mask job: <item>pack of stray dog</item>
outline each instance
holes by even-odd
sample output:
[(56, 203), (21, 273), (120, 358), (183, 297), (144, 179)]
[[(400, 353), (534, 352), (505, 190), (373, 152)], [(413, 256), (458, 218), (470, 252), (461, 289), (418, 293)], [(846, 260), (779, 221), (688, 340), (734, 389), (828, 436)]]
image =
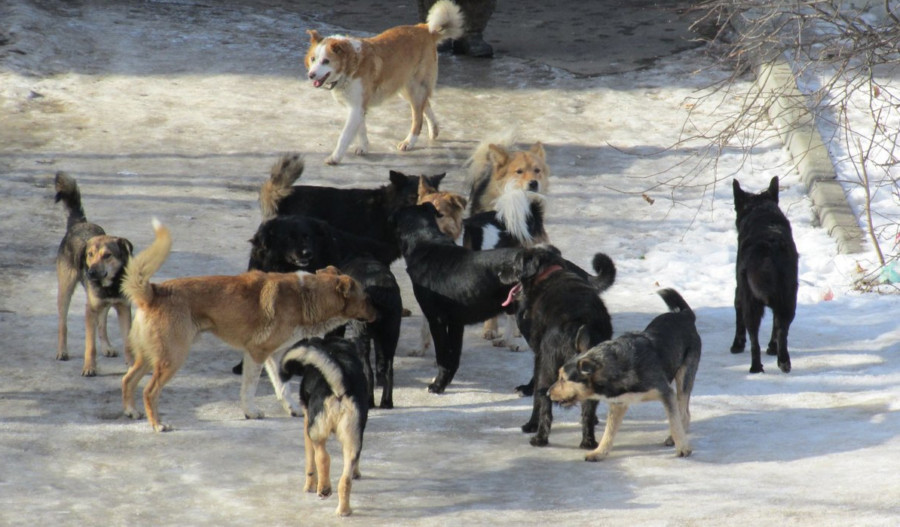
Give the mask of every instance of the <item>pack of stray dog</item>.
[[(510, 349), (524, 348), (520, 335), (535, 354), (529, 381), (514, 390), (532, 398), (530, 418), (520, 427), (534, 447), (549, 446), (554, 404), (564, 407), (580, 405), (581, 449), (590, 450), (583, 459), (594, 462), (608, 457), (630, 404), (660, 400), (669, 424), (666, 445), (679, 457), (690, 457), (690, 400), (699, 368), (702, 346), (695, 312), (678, 291), (669, 288), (658, 291), (668, 310), (652, 319), (643, 330), (613, 334), (612, 317), (600, 295), (615, 283), (618, 270), (612, 258), (595, 247), (590, 271), (583, 269), (550, 243), (550, 169), (547, 150), (539, 140), (520, 150), (509, 140), (483, 140), (468, 159), (467, 196), (439, 188), (447, 174), (411, 175), (387, 169), (387, 183), (374, 189), (297, 184), (306, 167), (299, 152), (280, 156), (259, 188), (260, 224), (252, 236), (248, 270), (230, 275), (201, 275), (153, 281), (171, 253), (174, 238), (167, 225), (153, 219), (154, 241), (134, 256), (132, 243), (87, 220), (77, 182), (62, 171), (54, 177), (55, 196), (67, 212), (66, 231), (57, 251), (58, 360), (69, 359), (67, 318), (73, 292), (80, 282), (87, 296), (83, 377), (97, 376), (97, 339), (103, 356), (116, 356), (107, 333), (107, 311), (116, 310), (128, 369), (121, 380), (123, 414), (135, 420), (144, 416), (135, 401), (138, 384), (152, 372), (141, 397), (148, 422), (157, 433), (174, 429), (160, 419), (160, 392), (185, 363), (193, 341), (208, 332), (242, 353), (240, 399), (245, 418), (263, 418), (254, 396), (264, 368), (286, 413), (304, 417), (305, 490), (325, 499), (332, 494), (328, 438), (337, 437), (343, 456), (336, 514), (349, 516), (352, 480), (359, 478), (363, 441), (370, 408), (376, 407), (375, 387), (382, 386), (379, 410), (394, 408), (394, 363), (403, 317), (401, 287), (390, 266), (401, 257), (420, 314), (422, 342), (413, 355), (434, 345), (437, 373), (421, 388), (438, 395), (450, 389), (463, 361), (465, 326), (484, 323), (482, 336)], [(398, 93), (412, 106), (412, 125), (398, 150), (414, 149), (424, 125), (433, 140), (440, 131), (430, 101), (437, 80), (437, 43), (461, 36), (466, 23), (459, 8), (450, 0), (437, 1), (422, 24), (394, 27), (372, 38), (321, 35), (312, 29), (305, 63), (312, 88), (329, 90), (350, 111), (326, 165), (340, 164), (355, 141), (357, 156), (370, 151), (365, 122), (367, 109)], [(737, 180), (732, 182), (738, 239), (735, 272), (735, 332), (731, 353), (741, 353), (750, 339), (751, 373), (763, 372), (758, 332), (766, 306), (775, 318), (766, 353), (776, 356), (780, 371), (791, 372), (787, 335), (797, 307), (798, 257), (789, 222), (778, 206), (778, 177), (759, 194), (745, 192)], [(608, 404), (603, 436), (596, 441), (598, 403)], [(298, 406), (287, 385), (291, 376), (301, 376)], [(509, 322), (502, 338), (495, 318), (505, 313)]]

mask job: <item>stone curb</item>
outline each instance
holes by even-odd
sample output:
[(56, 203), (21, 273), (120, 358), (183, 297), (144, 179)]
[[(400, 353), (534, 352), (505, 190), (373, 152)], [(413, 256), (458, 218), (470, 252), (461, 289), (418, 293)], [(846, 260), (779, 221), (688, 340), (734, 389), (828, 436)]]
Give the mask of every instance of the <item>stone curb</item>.
[(771, 61), (756, 65), (757, 84), (762, 94), (776, 97), (769, 106), (769, 118), (789, 153), (807, 190), (821, 224), (836, 241), (839, 253), (844, 254), (861, 253), (864, 236), (857, 219), (848, 202), (842, 186), (837, 180), (833, 164), (811, 113), (806, 108), (806, 98), (799, 89), (790, 64), (781, 56)]

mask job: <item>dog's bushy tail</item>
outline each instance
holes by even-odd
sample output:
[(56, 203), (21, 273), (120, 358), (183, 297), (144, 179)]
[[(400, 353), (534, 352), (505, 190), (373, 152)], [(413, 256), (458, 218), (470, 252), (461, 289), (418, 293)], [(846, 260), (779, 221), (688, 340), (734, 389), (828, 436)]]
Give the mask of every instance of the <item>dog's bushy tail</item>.
[(447, 39), (454, 39), (462, 36), (464, 27), (464, 19), (459, 7), (455, 3), (450, 0), (440, 0), (431, 7), (427, 16), (427, 23), (429, 32), (434, 36), (436, 44)]
[(696, 319), (695, 315), (691, 308), (677, 291), (669, 288), (658, 291), (658, 293), (662, 298), (669, 308), (671, 312), (684, 313), (688, 313), (692, 322)]
[(131, 302), (139, 307), (145, 306), (153, 300), (154, 293), (149, 279), (158, 271), (170, 253), (172, 242), (169, 230), (154, 218), (153, 223), (155, 238), (151, 245), (129, 260), (121, 288), (124, 294)]
[(76, 180), (64, 172), (60, 171), (56, 173), (54, 181), (56, 193), (55, 196), (55, 202), (62, 202), (67, 210), (67, 229), (73, 225), (87, 221), (85, 213), (82, 204), (80, 191), (78, 186)]
[(467, 168), (467, 182), (470, 187), (473, 187), (481, 181), (490, 177), (493, 169), (493, 164), (491, 157), (490, 145), (496, 145), (508, 150), (512, 148), (516, 141), (516, 131), (512, 128), (502, 132), (498, 133), (481, 141), (476, 147), (471, 156), (466, 160), (464, 164)]
[(272, 166), (270, 178), (263, 184), (260, 190), (259, 201), (262, 219), (267, 220), (273, 218), (277, 215), (279, 203), (290, 194), (292, 185), (300, 178), (304, 169), (304, 162), (301, 155), (294, 153), (284, 155)]
[(343, 382), (343, 377), (340, 365), (335, 361), (327, 351), (315, 345), (313, 341), (303, 340), (286, 352), (281, 361), (280, 370), (281, 379), (285, 382), (294, 375), (303, 375), (305, 368), (312, 367), (319, 371), (326, 380), (335, 396), (341, 397), (348, 391)]
[(601, 293), (610, 287), (615, 281), (617, 271), (615, 265), (610, 257), (603, 253), (598, 252), (593, 256), (592, 265), (596, 276), (591, 280), (598, 293)]

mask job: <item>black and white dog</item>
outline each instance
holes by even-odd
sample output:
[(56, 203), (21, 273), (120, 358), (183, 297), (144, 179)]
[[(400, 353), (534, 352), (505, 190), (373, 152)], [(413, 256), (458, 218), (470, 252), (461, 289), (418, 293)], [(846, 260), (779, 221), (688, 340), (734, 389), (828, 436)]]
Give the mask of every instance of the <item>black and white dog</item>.
[(352, 479), (360, 478), (359, 462), (367, 419), (367, 381), (355, 346), (352, 342), (336, 337), (330, 337), (326, 339), (316, 338), (299, 341), (284, 356), (281, 363), (281, 378), (285, 383), (294, 375), (303, 375), (300, 387), (300, 399), (304, 414), (305, 477), (304, 492), (316, 492), (320, 498), (327, 498), (332, 492), (330, 477), (330, 458), (326, 448), (327, 441), (333, 433), (341, 444), (343, 457), (343, 468), (338, 488), (339, 503), (335, 513), (341, 516), (351, 515), (350, 498)]
[(445, 174), (430, 176), (410, 176), (391, 170), (389, 184), (373, 189), (345, 188), (305, 185), (292, 186), (304, 171), (304, 163), (300, 154), (288, 154), (281, 157), (272, 167), (270, 177), (261, 187), (259, 199), (262, 218), (266, 220), (281, 215), (303, 215), (327, 221), (333, 227), (349, 233), (377, 240), (394, 247), (393, 260), (399, 259), (400, 255), (395, 232), (390, 223), (390, 215), (401, 207), (417, 204), (420, 181), (424, 179), (431, 188), (437, 189)]
[(773, 314), (772, 334), (767, 349), (767, 355), (777, 355), (777, 365), (786, 374), (792, 370), (787, 344), (789, 328), (795, 316), (798, 287), (798, 257), (790, 223), (778, 206), (779, 191), (777, 177), (773, 177), (767, 190), (754, 195), (743, 191), (737, 179), (733, 181), (734, 202), (738, 240), (736, 263), (736, 286), (735, 295), (736, 329), (731, 353), (740, 353), (744, 351), (748, 332), (751, 345), (751, 362), (750, 373), (763, 373), (758, 334), (765, 307), (769, 306)]
[[(616, 271), (612, 260), (603, 253), (597, 253), (592, 261), (596, 277), (584, 276), (571, 268), (576, 267), (551, 248), (532, 248), (524, 250), (517, 255), (512, 266), (501, 273), (501, 279), (508, 283), (518, 282), (510, 296), (521, 291), (519, 314), (520, 327), (535, 355), (533, 377), (533, 411), (530, 419), (521, 429), (526, 433), (536, 433), (530, 441), (533, 446), (547, 446), (552, 420), (551, 401), (546, 391), (555, 379), (558, 369), (568, 360), (577, 354), (576, 342), (579, 334), (592, 346), (612, 337), (612, 326), (610, 316), (598, 294), (614, 283)], [(597, 402), (588, 400), (582, 403), (582, 435), (581, 448), (591, 449), (597, 447), (594, 432)], [(525, 386), (519, 390), (527, 391), (529, 387)]]
[(658, 292), (671, 311), (656, 317), (643, 332), (632, 332), (593, 346), (588, 331), (580, 331), (576, 341), (579, 354), (565, 363), (559, 370), (558, 379), (548, 390), (550, 399), (565, 406), (581, 401), (604, 400), (609, 403), (605, 432), (598, 447), (584, 457), (586, 461), (597, 461), (606, 457), (611, 449), (615, 435), (630, 404), (650, 400), (662, 400), (669, 422), (670, 434), (664, 444), (675, 447), (677, 457), (688, 457), (692, 452), (687, 438), (690, 422), (689, 402), (701, 354), (701, 340), (695, 325), (695, 315), (689, 306), (675, 290), (666, 289)]
[(450, 383), (458, 369), (461, 355), (464, 327), (493, 317), (504, 311), (503, 302), (508, 296), (511, 287), (501, 282), (497, 275), (504, 266), (509, 266), (520, 249), (501, 249), (474, 251), (456, 245), (454, 241), (440, 231), (436, 221), (436, 210), (432, 204), (426, 203), (417, 206), (401, 208), (394, 216), (401, 248), (415, 296), (426, 319), (433, 339), (438, 367), (438, 374), (428, 387), (429, 392), (442, 393)]
[(270, 272), (292, 272), (300, 270), (312, 272), (333, 265), (360, 283), (369, 297), (379, 316), (374, 322), (352, 322), (370, 387), (370, 402), (374, 407), (374, 388), (376, 381), (373, 377), (370, 360), (371, 349), (374, 344), (376, 359), (377, 384), (383, 386), (380, 408), (393, 408), (393, 364), (400, 333), (402, 306), (400, 289), (389, 267), (393, 252), (393, 247), (371, 239), (353, 235), (331, 227), (324, 221), (302, 216), (279, 216), (261, 224), (251, 240), (252, 245), (249, 268)]

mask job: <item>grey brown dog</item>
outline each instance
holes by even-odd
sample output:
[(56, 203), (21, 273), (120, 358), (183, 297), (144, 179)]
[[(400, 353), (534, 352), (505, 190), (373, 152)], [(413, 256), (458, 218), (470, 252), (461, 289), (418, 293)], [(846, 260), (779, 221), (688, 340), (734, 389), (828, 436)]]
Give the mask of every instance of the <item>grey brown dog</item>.
[(695, 315), (683, 298), (673, 289), (665, 289), (658, 292), (671, 311), (656, 317), (643, 332), (627, 333), (613, 340), (604, 341), (589, 349), (587, 332), (579, 331), (576, 343), (581, 353), (567, 362), (559, 371), (559, 378), (548, 390), (550, 399), (567, 406), (586, 400), (605, 400), (610, 404), (604, 434), (599, 446), (585, 457), (585, 461), (597, 461), (606, 457), (611, 449), (615, 435), (630, 404), (651, 400), (661, 400), (666, 411), (670, 428), (670, 435), (664, 443), (668, 446), (675, 445), (677, 457), (688, 457), (692, 452), (687, 437), (690, 422), (689, 401), (701, 354), (701, 340), (695, 326)]
[[(58, 281), (58, 339), (57, 360), (69, 360), (67, 341), (67, 317), (73, 294), (78, 283), (83, 285), (87, 298), (85, 312), (85, 354), (82, 376), (95, 376), (97, 371), (96, 360), (96, 336), (99, 329), (101, 351), (105, 356), (114, 357), (118, 354), (109, 341), (107, 326), (107, 316), (110, 308), (115, 308), (122, 338), (126, 340), (131, 326), (131, 312), (130, 305), (120, 289), (125, 267), (132, 254), (133, 246), (127, 239), (108, 235), (100, 225), (87, 221), (82, 204), (80, 191), (75, 179), (63, 172), (58, 172), (55, 177), (55, 200), (64, 204), (68, 213), (66, 233), (59, 246), (56, 261)], [(126, 363), (131, 364), (133, 359), (130, 348), (126, 341), (125, 346)]]

